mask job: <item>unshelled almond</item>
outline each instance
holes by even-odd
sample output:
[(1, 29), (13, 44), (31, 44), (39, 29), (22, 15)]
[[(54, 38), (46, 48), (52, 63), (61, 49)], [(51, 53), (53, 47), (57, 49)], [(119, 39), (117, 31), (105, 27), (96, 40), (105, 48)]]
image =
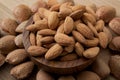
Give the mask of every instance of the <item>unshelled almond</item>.
[(38, 12), (34, 14), (33, 17), (33, 21), (36, 22), (41, 20), (40, 14)]
[(57, 12), (51, 12), (48, 18), (48, 25), (50, 29), (56, 29), (58, 25), (59, 21), (58, 14)]
[(41, 46), (42, 44), (40, 41), (42, 37), (42, 35), (39, 35), (37, 32), (36, 37), (36, 44), (37, 46)]
[(67, 17), (65, 18), (64, 27), (64, 31), (66, 34), (70, 34), (72, 31), (74, 26), (74, 22), (72, 18), (71, 17)]
[(48, 29), (45, 29), (38, 31), (39, 36), (40, 35), (47, 36), (51, 36), (56, 34), (56, 31), (54, 30)]
[(93, 32), (87, 27), (89, 26), (84, 25), (86, 24), (80, 23), (76, 26), (77, 30), (78, 31), (85, 37), (89, 39), (93, 39), (94, 37)]
[(67, 35), (62, 33), (57, 33), (54, 38), (57, 43), (61, 45), (66, 46), (70, 45), (73, 40)]
[(29, 36), (30, 41), (31, 45), (36, 45), (36, 38), (34, 33), (32, 31)]
[(40, 41), (42, 44), (48, 44), (54, 42), (54, 37), (52, 36), (48, 36), (41, 38)]
[(57, 33), (64, 33), (64, 23), (60, 25), (57, 30)]
[(50, 11), (59, 11), (61, 4), (59, 3), (54, 5), (50, 8)]
[(44, 8), (40, 8), (39, 7), (38, 12), (41, 18), (48, 18), (49, 14), (51, 13), (48, 9)]
[(83, 56), (84, 48), (79, 42), (76, 42), (75, 47), (75, 51), (81, 58)]
[(115, 17), (117, 18), (112, 19), (109, 24), (109, 26), (116, 34), (120, 35), (120, 18), (119, 17)]
[(106, 48), (108, 44), (108, 37), (106, 33), (102, 32), (101, 32), (98, 34), (100, 45), (102, 48)]
[(61, 54), (63, 50), (62, 46), (58, 45), (60, 44), (56, 44), (50, 48), (45, 55), (45, 59), (49, 60), (53, 59), (57, 57)]
[(10, 64), (11, 64), (15, 65), (20, 63), (26, 60), (27, 56), (28, 56), (25, 50), (26, 49), (17, 49), (13, 51), (8, 54), (5, 60), (7, 62)]
[(40, 56), (46, 53), (47, 51), (47, 49), (39, 46), (30, 46), (27, 50), (28, 53), (32, 56)]
[(47, 44), (42, 45), (43, 47), (49, 49), (57, 43), (49, 43)]
[(29, 75), (32, 71), (34, 67), (34, 63), (30, 61), (28, 62), (27, 62), (20, 64), (16, 66), (11, 69), (10, 74), (18, 79), (22, 79), (28, 77)]
[(55, 80), (50, 74), (42, 70), (39, 70), (36, 76), (36, 80)]
[(74, 80), (76, 79), (72, 76), (62, 76), (57, 79), (59, 80)]
[(99, 47), (91, 47), (93, 48), (89, 48), (83, 52), (83, 56), (86, 58), (92, 58), (96, 57), (99, 53), (100, 49)]
[(85, 11), (86, 10), (84, 5), (79, 5), (81, 4), (73, 6), (71, 8), (73, 12), (80, 10)]

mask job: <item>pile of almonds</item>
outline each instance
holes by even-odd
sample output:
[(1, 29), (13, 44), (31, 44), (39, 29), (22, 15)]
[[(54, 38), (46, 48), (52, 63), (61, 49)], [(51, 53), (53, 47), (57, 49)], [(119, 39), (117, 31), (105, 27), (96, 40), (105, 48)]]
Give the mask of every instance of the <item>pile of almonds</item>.
[[(30, 9), (28, 6), (27, 6), (23, 4), (16, 6), (13, 12), (15, 19), (16, 20), (8, 18), (0, 20), (0, 66), (1, 66), (6, 62), (14, 66), (9, 73), (13, 76), (18, 79), (23, 79), (29, 76), (32, 72), (34, 67), (34, 63), (28, 58), (28, 53), (32, 56), (37, 57), (45, 57), (46, 60), (70, 61), (73, 60), (78, 59), (82, 57), (89, 59), (91, 59), (95, 57), (97, 57), (97, 59), (93, 63), (90, 68), (89, 71), (86, 69), (74, 75), (68, 75), (56, 77), (42, 70), (38, 71), (37, 75), (36, 76), (36, 80), (99, 80), (104, 79), (108, 80), (110, 78), (106, 78), (110, 75), (110, 73), (119, 80), (120, 78), (120, 53), (119, 55), (120, 49), (120, 17), (116, 17), (116, 9), (110, 6), (102, 6), (98, 8), (97, 8), (95, 4), (87, 5), (87, 6), (79, 4), (80, 5), (75, 5), (73, 0), (49, 0), (46, 2), (42, 0), (39, 0), (33, 4)], [(23, 45), (23, 33), (24, 29), (30, 31), (29, 37), (31, 45), (27, 50), (27, 54), (26, 52)], [(30, 25), (25, 28), (25, 26), (29, 20), (30, 17), (32, 17), (33, 21)]]

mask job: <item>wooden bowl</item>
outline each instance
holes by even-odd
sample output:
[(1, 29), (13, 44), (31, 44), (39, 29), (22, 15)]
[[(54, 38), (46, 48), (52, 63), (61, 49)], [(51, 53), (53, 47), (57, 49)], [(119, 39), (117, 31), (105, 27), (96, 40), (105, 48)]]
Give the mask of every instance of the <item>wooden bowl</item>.
[[(81, 58), (76, 60), (70, 61), (60, 62), (62, 61), (48, 61), (43, 57), (38, 57), (40, 58), (33, 57), (29, 55), (29, 56), (31, 59), (33, 61), (42, 69), (49, 72), (59, 74), (70, 74), (78, 72), (84, 69), (90, 65), (96, 58), (90, 59)], [(27, 52), (28, 47), (31, 46), (29, 38), (29, 33), (31, 32), (24, 30), (23, 35), (23, 40), (24, 46)], [(33, 21), (31, 17), (30, 19), (26, 25), (27, 26), (33, 23)]]

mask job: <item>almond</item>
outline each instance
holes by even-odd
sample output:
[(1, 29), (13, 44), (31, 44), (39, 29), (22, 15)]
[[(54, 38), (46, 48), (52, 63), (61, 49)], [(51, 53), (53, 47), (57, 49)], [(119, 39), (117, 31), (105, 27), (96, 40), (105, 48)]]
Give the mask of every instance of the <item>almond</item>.
[(83, 56), (84, 48), (79, 42), (76, 42), (75, 47), (75, 51), (81, 58)]
[(62, 33), (57, 33), (54, 38), (57, 43), (63, 46), (67, 46), (70, 45), (73, 40), (67, 35)]
[(45, 59), (50, 60), (54, 59), (59, 56), (62, 52), (63, 50), (62, 46), (58, 45), (60, 44), (56, 44), (50, 48), (45, 55)]
[(42, 45), (44, 47), (48, 49), (55, 45), (57, 43), (51, 43)]
[(103, 20), (99, 20), (98, 22), (97, 20), (95, 27), (98, 32), (102, 32), (105, 25), (104, 21)]
[(98, 35), (100, 43), (100, 45), (102, 48), (106, 48), (108, 44), (108, 37), (106, 33), (102, 32), (101, 31)]
[(40, 8), (39, 7), (38, 12), (41, 18), (48, 18), (48, 17), (51, 12), (45, 8)]
[(24, 47), (23, 42), (23, 34), (20, 34), (16, 36), (15, 40), (14, 40), (17, 47), (22, 48)]
[(110, 29), (112, 29), (116, 34), (120, 35), (120, 18), (119, 17), (115, 17), (117, 18), (112, 19), (109, 24)]
[(94, 47), (98, 45), (99, 43), (99, 39), (97, 38), (95, 38), (91, 40), (87, 39), (85, 43), (83, 44), (87, 47)]
[(100, 48), (98, 47), (93, 47), (91, 48), (90, 48), (86, 50), (83, 52), (83, 56), (86, 58), (93, 58), (97, 56), (100, 50)]
[(40, 15), (38, 12), (33, 15), (33, 20), (34, 22), (39, 21), (41, 20)]
[(76, 26), (77, 30), (78, 31), (85, 37), (89, 39), (93, 39), (94, 37), (93, 32), (87, 27), (89, 26), (84, 25), (86, 24), (80, 23)]
[(47, 51), (48, 50), (44, 48), (39, 46), (30, 46), (27, 50), (28, 53), (32, 56), (40, 56), (46, 53)]
[(0, 68), (5, 62), (5, 56), (3, 56), (0, 52)]
[(68, 16), (69, 17), (66, 17), (64, 24), (64, 31), (66, 34), (70, 34), (72, 31), (74, 26), (74, 22), (72, 18)]
[(93, 23), (87, 22), (88, 26), (94, 34), (97, 38), (98, 37), (98, 33), (96, 29), (92, 24)]
[(47, 4), (50, 8), (51, 7), (56, 4), (58, 4), (58, 1), (56, 0), (48, 0)]
[(75, 20), (76, 20), (80, 19), (84, 12), (83, 10), (79, 10), (72, 12), (69, 16)]
[(36, 39), (36, 44), (37, 46), (41, 46), (42, 44), (40, 41), (42, 37), (42, 35), (39, 35), (37, 32)]
[(15, 31), (19, 33), (22, 33), (23, 32), (25, 27), (28, 22), (28, 20), (24, 21), (18, 25)]
[(60, 25), (57, 30), (57, 33), (64, 33), (64, 23)]
[(74, 5), (76, 6), (72, 6), (71, 8), (73, 12), (79, 10), (85, 11), (86, 10), (84, 5)]
[(43, 29), (39, 31), (38, 32), (39, 35), (48, 36), (52, 36), (56, 34), (56, 31), (55, 30), (47, 29)]
[(109, 29), (110, 28), (104, 27), (103, 30), (103, 32), (107, 34), (108, 38), (108, 43), (110, 43), (112, 39), (112, 34)]
[(76, 79), (72, 76), (62, 76), (57, 79), (59, 80), (74, 80)]
[(61, 54), (60, 55), (60, 56), (64, 56), (68, 54), (68, 52), (64, 50), (63, 50)]
[(78, 58), (77, 54), (73, 53), (72, 54), (68, 54), (60, 58), (60, 61), (70, 61), (74, 60)]
[(115, 17), (116, 13), (116, 12), (115, 8), (114, 8), (110, 6), (101, 6), (96, 12), (96, 14), (98, 18), (98, 19), (102, 19), (103, 21), (107, 23)]
[(39, 70), (36, 76), (36, 80), (41, 80), (39, 79), (44, 80), (55, 80), (51, 75), (46, 72), (42, 70)]
[(5, 60), (7, 62), (10, 64), (11, 64), (15, 65), (20, 63), (24, 61), (25, 61), (28, 56), (28, 55), (25, 50), (26, 49), (17, 49), (13, 51), (8, 54)]
[(53, 5), (50, 9), (50, 11), (57, 11), (58, 12), (61, 5), (61, 4), (58, 3), (58, 4)]
[(83, 16), (83, 20), (86, 24), (88, 21), (90, 22), (94, 25), (96, 23), (96, 19), (92, 14), (88, 13), (84, 13)]
[(40, 40), (40, 41), (42, 44), (46, 44), (54, 42), (54, 37), (52, 36), (45, 36), (47, 37), (42, 37)]
[(11, 69), (10, 74), (18, 79), (23, 79), (29, 76), (29, 75), (32, 71), (34, 67), (34, 63), (30, 61), (28, 62), (26, 62), (16, 66)]
[(81, 35), (78, 31), (74, 31), (73, 29), (72, 33), (73, 37), (79, 42), (81, 43), (85, 43), (86, 41), (86, 40), (82, 34)]
[(32, 31), (29, 36), (31, 45), (36, 45), (36, 38), (34, 33)]
[(48, 21), (48, 25), (50, 29), (56, 29), (58, 25), (59, 21), (58, 14), (57, 12), (52, 12), (49, 14)]

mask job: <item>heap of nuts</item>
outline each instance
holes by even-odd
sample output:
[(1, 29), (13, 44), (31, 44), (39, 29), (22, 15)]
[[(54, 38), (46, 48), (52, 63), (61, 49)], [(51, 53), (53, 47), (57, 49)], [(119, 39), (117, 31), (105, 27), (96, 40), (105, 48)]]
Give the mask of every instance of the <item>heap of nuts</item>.
[[(14, 10), (13, 13), (15, 17), (15, 21), (14, 19), (7, 18), (7, 19), (0, 20), (0, 66), (1, 66), (6, 62), (15, 66), (11, 69), (10, 74), (13, 76), (18, 79), (23, 79), (29, 76), (32, 72), (34, 67), (34, 63), (28, 59), (28, 55), (25, 50), (23, 44), (22, 37), (23, 39), (23, 32), (24, 28), (30, 32), (29, 36), (31, 45), (28, 49), (27, 52), (32, 56), (36, 57), (40, 56), (45, 57), (46, 60), (50, 60), (67, 61), (78, 59), (82, 57), (90, 59), (96, 57), (98, 58), (94, 61), (89, 70), (84, 70), (76, 75), (58, 76), (60, 77), (55, 78), (48, 73), (42, 70), (38, 71), (37, 75), (36, 76), (36, 80), (100, 80), (106, 78), (108, 78), (105, 80), (109, 80), (108, 75), (110, 75), (110, 73), (119, 80), (120, 78), (120, 53), (119, 55), (120, 49), (120, 17), (116, 17), (116, 9), (110, 6), (102, 6), (98, 8), (97, 8), (95, 4), (87, 5), (88, 6), (82, 5), (75, 5), (73, 1), (74, 0), (48, 0), (48, 2), (46, 2), (42, 0), (39, 0), (33, 4), (31, 8), (27, 6), (22, 4), (17, 6)], [(30, 25), (25, 28), (25, 26), (29, 20), (30, 17), (32, 17), (33, 21)], [(111, 53), (115, 51), (118, 54), (114, 53)]]

